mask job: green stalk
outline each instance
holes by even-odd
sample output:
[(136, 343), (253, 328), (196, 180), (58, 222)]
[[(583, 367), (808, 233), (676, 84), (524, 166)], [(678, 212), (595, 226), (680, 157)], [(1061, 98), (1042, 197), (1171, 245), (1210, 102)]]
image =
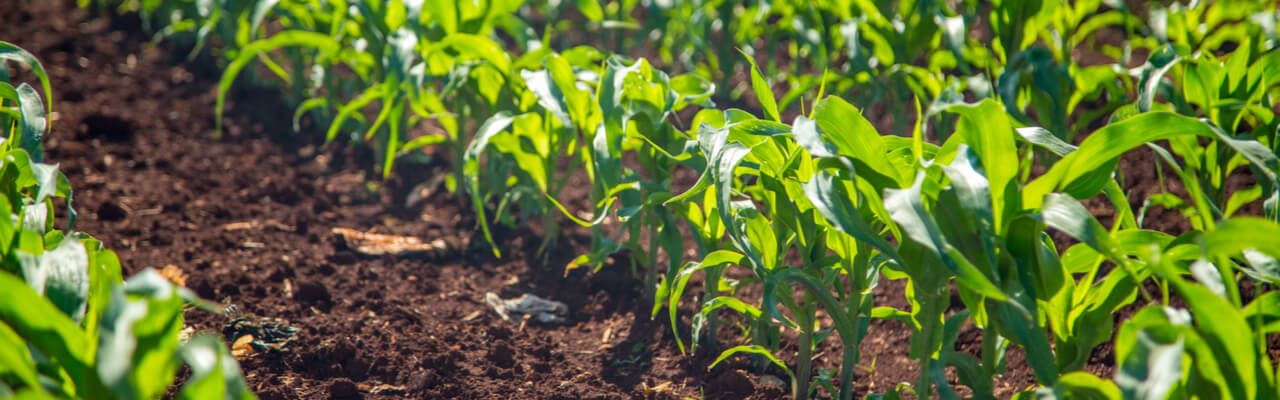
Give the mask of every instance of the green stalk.
[[(706, 292), (704, 295), (704, 302), (719, 296), (719, 283), (722, 277), (724, 266), (718, 266), (709, 268), (705, 271), (705, 280), (704, 285)], [(708, 339), (706, 342), (712, 351), (718, 350), (717, 339), (718, 320), (716, 311), (712, 311), (706, 315), (706, 326)]]
[(998, 364), (999, 356), (998, 352), (999, 336), (993, 329), (988, 329), (983, 331), (982, 338), (982, 351), (981, 355), (984, 372), (989, 376), (993, 376), (997, 374), (999, 368)]
[(1169, 284), (1167, 280), (1159, 280), (1162, 298), (1162, 305), (1167, 307), (1170, 303), (1170, 297)]
[[(842, 387), (851, 388), (852, 370), (858, 359), (856, 342), (860, 339), (856, 331), (856, 319), (849, 319), (845, 313), (841, 312), (842, 306), (823, 283), (806, 277), (801, 273), (793, 271), (781, 272), (787, 275), (783, 280), (792, 280), (804, 286), (806, 290), (806, 300), (812, 302), (816, 300), (816, 304), (809, 305), (810, 314), (816, 313), (817, 304), (821, 305), (828, 310), (836, 310), (829, 314), (834, 321), (835, 328), (845, 348), (846, 359), (842, 362), (848, 367), (842, 373), (843, 382)], [(841, 399), (850, 399), (852, 395), (851, 390), (842, 390)], [(812, 330), (812, 316), (808, 325)]]
[(854, 369), (859, 361), (860, 355), (857, 343), (844, 343), (843, 353), (840, 374), (840, 380), (839, 399), (844, 400), (852, 400), (853, 396), (852, 383), (854, 376)]
[(798, 321), (801, 325), (801, 333), (798, 339), (797, 366), (793, 379), (792, 385), (793, 391), (793, 398), (798, 400), (808, 398), (808, 385), (810, 380), (810, 376), (813, 341), (813, 319), (816, 312), (816, 308), (809, 305), (809, 300), (810, 296), (806, 294), (805, 305), (803, 312), (807, 314), (808, 321)]
[(852, 383), (856, 366), (860, 361), (860, 348), (861, 334), (857, 332), (864, 299), (869, 303), (871, 299), (863, 292), (869, 285), (865, 278), (870, 267), (870, 248), (862, 242), (854, 242), (855, 253), (851, 263), (844, 263), (845, 272), (849, 277), (849, 294), (845, 300), (844, 311), (851, 326), (843, 328), (850, 330), (849, 334), (841, 336), (843, 349), (840, 373), (840, 379), (839, 400), (852, 400), (853, 394)]
[[(921, 330), (915, 333), (926, 340), (925, 346), (919, 355), (920, 359), (919, 377), (917, 391), (917, 398), (931, 398), (932, 388), (932, 380), (929, 372), (934, 358), (934, 344), (943, 333), (943, 326), (938, 318), (930, 318), (923, 319)], [(934, 315), (933, 310), (941, 306), (945, 309), (946, 296), (950, 294), (945, 287), (940, 290), (917, 290), (917, 294), (920, 298), (921, 307), (927, 315)]]
[(920, 367), (918, 373), (918, 380), (916, 390), (917, 398), (931, 398), (932, 388), (932, 382), (928, 373), (932, 356), (926, 356), (921, 358), (920, 363)]
[[(841, 336), (843, 349), (840, 373), (840, 379), (839, 400), (852, 400), (853, 396), (852, 384), (856, 366), (860, 361), (860, 352), (859, 347), (862, 334), (855, 333)], [(857, 285), (851, 285), (853, 294), (846, 300), (846, 313), (851, 324), (847, 329), (854, 331), (858, 329), (858, 322), (862, 309), (862, 299), (868, 296), (862, 295)], [(860, 260), (866, 259), (860, 252), (856, 257)]]
[[(544, 181), (547, 187), (542, 189), (547, 191), (548, 196), (556, 197), (558, 190), (552, 190), (555, 183), (554, 171), (560, 157), (560, 151), (559, 134), (549, 133), (555, 130), (549, 119), (544, 119), (544, 131), (549, 132), (546, 136), (546, 141), (549, 149), (554, 149), (544, 161)], [(544, 238), (538, 249), (538, 254), (542, 255), (544, 260), (549, 256), (548, 249), (552, 247), (559, 236), (560, 228), (554, 217), (555, 213), (555, 205), (548, 199), (544, 198), (541, 200), (545, 232)], [(563, 131), (568, 128), (559, 128)]]
[[(467, 118), (457, 118), (458, 125), (456, 134), (452, 141), (452, 147), (454, 159), (453, 162), (460, 166), (464, 159), (467, 146)], [(455, 181), (455, 190), (464, 186), (465, 178), (463, 174), (463, 168), (455, 167), (452, 171)], [(463, 103), (458, 97), (455, 96), (453, 110), (461, 115)], [(466, 199), (460, 197), (459, 200), (465, 203)]]
[[(659, 247), (657, 234), (651, 234), (649, 240), (648, 258), (647, 263), (644, 282), (645, 286), (644, 291), (644, 297), (646, 301), (646, 305), (652, 306), (656, 298), (657, 264), (657, 252)], [(651, 225), (651, 218), (656, 220), (656, 216), (646, 210), (641, 213), (643, 213), (641, 221), (645, 222), (646, 225)]]
[(549, 254), (547, 251), (549, 248), (554, 247), (555, 238), (559, 237), (559, 226), (556, 222), (554, 217), (555, 215), (553, 211), (554, 207), (549, 201), (543, 200), (544, 214), (543, 212), (544, 229), (545, 227), (544, 237), (538, 249), (538, 254), (543, 256), (544, 261)]
[[(715, 41), (721, 73), (722, 84), (717, 86), (717, 90), (721, 91), (720, 96), (727, 98), (732, 92), (732, 73), (737, 62), (739, 62), (733, 53), (732, 38), (732, 33), (725, 31), (725, 37), (721, 40)], [(734, 2), (725, 1), (719, 4), (716, 11), (716, 18), (722, 21), (721, 26), (727, 29), (731, 23), (730, 19), (733, 15), (733, 9)], [(708, 28), (707, 38), (711, 38), (712, 30)], [(712, 24), (709, 18), (708, 25)]]
[[(753, 344), (760, 346), (763, 348), (773, 350), (769, 339), (771, 326), (770, 321), (771, 316), (764, 312), (755, 322), (755, 332), (751, 334)], [(769, 362), (766, 358), (757, 355), (753, 355), (754, 363), (754, 368), (759, 371), (765, 370), (768, 366)], [(761, 307), (762, 311), (765, 308)]]

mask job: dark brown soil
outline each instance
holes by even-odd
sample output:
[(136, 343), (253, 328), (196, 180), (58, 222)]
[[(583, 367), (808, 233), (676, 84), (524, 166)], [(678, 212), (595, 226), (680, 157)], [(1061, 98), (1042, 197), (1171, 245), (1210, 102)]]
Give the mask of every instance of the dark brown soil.
[[(0, 39), (18, 44), (42, 59), (53, 80), (56, 117), (46, 146), (48, 161), (59, 163), (76, 190), (74, 205), (81, 215), (75, 230), (91, 233), (118, 252), (127, 274), (173, 264), (191, 275), (187, 285), (203, 297), (235, 305), (246, 313), (284, 320), (300, 331), (282, 351), (259, 353), (241, 361), (249, 385), (264, 399), (377, 398), (751, 398), (782, 398), (787, 390), (780, 370), (755, 371), (746, 361), (732, 360), (708, 372), (714, 354), (680, 355), (664, 317), (651, 322), (625, 254), (595, 273), (578, 269), (564, 277), (562, 266), (588, 248), (586, 233), (569, 228), (545, 260), (535, 252), (541, 237), (537, 226), (497, 232), (505, 257), (497, 260), (484, 251), (465, 250), (430, 258), (360, 257), (329, 234), (336, 227), (425, 238), (472, 237), (476, 221), (470, 209), (449, 193), (433, 193), (422, 207), (404, 209), (405, 188), (448, 170), (443, 164), (400, 167), (398, 177), (382, 184), (368, 173), (369, 150), (318, 146), (291, 132), (288, 109), (274, 92), (240, 84), (232, 95), (226, 137), (213, 141), (213, 108), (218, 72), (212, 57), (185, 62), (186, 48), (148, 45), (136, 19), (92, 17), (69, 1), (0, 0)], [(906, 358), (910, 330), (898, 322), (875, 320), (863, 345), (856, 381), (860, 393), (883, 392), (917, 377), (916, 364)], [(568, 323), (515, 325), (501, 320), (483, 303), (488, 291), (509, 298), (527, 292), (569, 304)], [(1010, 349), (1008, 373), (996, 383), (997, 394), (1005, 398), (1035, 383), (1019, 349)], [(902, 281), (882, 280), (875, 304), (907, 310)], [(815, 368), (837, 368), (840, 348), (834, 334), (819, 346)], [(218, 332), (225, 318), (193, 310), (187, 320), (199, 330)], [(720, 343), (736, 344), (743, 335), (733, 316), (725, 316)], [(969, 328), (956, 346), (967, 351), (982, 347), (979, 331)], [(1102, 355), (1089, 371), (1106, 371), (1115, 362)]]

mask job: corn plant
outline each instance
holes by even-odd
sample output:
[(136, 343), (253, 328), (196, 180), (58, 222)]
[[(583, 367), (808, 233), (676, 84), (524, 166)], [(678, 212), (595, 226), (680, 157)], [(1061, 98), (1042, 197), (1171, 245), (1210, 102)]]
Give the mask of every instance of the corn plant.
[[(834, 319), (842, 338), (858, 339), (859, 310), (871, 316), (901, 320), (913, 326), (912, 354), (921, 364), (917, 395), (929, 396), (935, 386), (944, 398), (956, 395), (943, 379), (943, 366), (957, 367), (965, 386), (987, 389), (1003, 367), (1003, 351), (1009, 342), (1023, 347), (1045, 393), (1077, 393), (1094, 381), (1078, 372), (1095, 346), (1109, 338), (1111, 314), (1141, 296), (1146, 301), (1169, 301), (1169, 294), (1148, 294), (1141, 284), (1155, 276), (1165, 288), (1175, 278), (1157, 274), (1160, 259), (1150, 257), (1148, 245), (1176, 242), (1175, 237), (1139, 230), (1128, 201), (1111, 175), (1116, 158), (1127, 150), (1166, 138), (1202, 137), (1242, 149), (1256, 159), (1253, 168), (1274, 171), (1274, 155), (1257, 150), (1259, 144), (1222, 135), (1212, 124), (1168, 113), (1151, 112), (1114, 123), (1093, 134), (1078, 149), (1037, 128), (1014, 128), (1013, 119), (992, 101), (952, 107), (959, 116), (956, 134), (939, 148), (924, 144), (917, 135), (911, 140), (885, 140), (851, 106), (830, 98), (816, 106), (812, 121), (802, 117), (791, 127), (741, 116), (717, 129), (704, 126), (700, 133), (714, 137), (705, 174), (717, 189), (717, 205), (735, 252), (711, 254), (685, 271), (729, 263), (748, 264), (766, 286), (764, 299), (757, 308), (722, 299), (703, 303), (704, 310), (730, 306), (758, 322), (754, 334), (766, 336), (772, 320), (800, 330), (800, 365), (785, 369), (793, 378), (796, 397), (807, 395), (807, 349), (814, 307), (820, 303)], [(851, 263), (847, 278), (869, 281), (867, 260), (876, 260), (888, 277), (909, 279), (910, 311), (848, 306), (816, 293), (828, 292), (819, 257), (837, 246), (811, 248), (812, 227), (788, 220), (809, 221), (808, 207), (819, 209), (827, 224), (859, 240), (864, 247), (851, 261), (825, 261), (830, 264)], [(943, 344), (954, 340), (956, 317), (943, 318), (953, 282), (974, 323), (985, 330), (982, 361), (945, 349)], [(1099, 225), (1077, 201), (1103, 193), (1122, 211), (1111, 231)], [(1042, 147), (1061, 158), (1042, 176), (1032, 180), (1018, 172), (1030, 147)], [(1073, 235), (1081, 243), (1060, 256), (1048, 240), (1048, 227)], [(1232, 283), (1237, 275), (1224, 262), (1220, 267), (1187, 267), (1194, 273)], [(816, 165), (799, 161), (782, 139), (790, 135), (820, 160)], [(804, 265), (793, 268), (779, 263), (780, 246), (796, 245)], [(769, 340), (757, 340), (757, 344), (726, 349), (720, 360), (739, 352), (768, 354)], [(813, 174), (817, 164), (835, 168), (789, 188), (779, 176)], [(794, 302), (780, 281), (797, 281), (806, 288), (804, 301)], [(1116, 264), (1115, 273), (1099, 275), (1103, 260)], [(763, 210), (752, 202), (731, 200), (736, 192), (763, 203)], [(1239, 306), (1234, 287), (1225, 287), (1222, 293)], [(793, 311), (789, 319), (775, 309), (779, 303)], [(736, 188), (743, 177), (752, 177), (756, 184)], [(846, 346), (856, 364), (856, 340)], [(1051, 351), (1046, 337), (1052, 333), (1058, 347)], [(804, 192), (812, 205), (795, 200)], [(1107, 392), (1107, 383), (1093, 388)], [(831, 252), (849, 257), (848, 250)], [(881, 235), (889, 234), (896, 247)]]
[[(47, 398), (132, 399), (158, 398), (166, 393), (182, 363), (189, 366), (193, 374), (178, 393), (178, 398), (199, 399), (255, 398), (243, 381), (238, 364), (219, 338), (204, 336), (180, 344), (184, 308), (188, 303), (214, 312), (217, 308), (148, 269), (124, 281), (117, 256), (88, 234), (69, 231), (76, 221), (68, 178), (53, 165), (42, 162), (41, 139), (48, 127), (47, 111), (52, 110), (26, 82), (12, 87), (7, 61), (17, 61), (35, 72), (48, 98), (49, 79), (33, 56), (12, 44), (0, 41), (0, 129), (6, 134), (0, 141), (0, 247), (0, 397)], [(53, 198), (66, 199), (68, 218), (66, 232), (55, 228)]]
[[(223, 38), (229, 63), (219, 90), (219, 111), (235, 78), (255, 61), (285, 86), (298, 111), (327, 126), (326, 139), (369, 142), (382, 153), (384, 175), (395, 160), (423, 146), (445, 144), (457, 166), (447, 183), (469, 196), (483, 234), (498, 255), (489, 227), (541, 217), (546, 231), (541, 249), (552, 248), (563, 218), (591, 229), (591, 249), (565, 267), (598, 266), (622, 249), (646, 271), (643, 290), (656, 318), (664, 306), (682, 352), (678, 310), (691, 278), (702, 272), (705, 286), (693, 317), (689, 350), (708, 347), (720, 352), (712, 367), (737, 354), (751, 355), (758, 368), (773, 363), (791, 378), (792, 397), (809, 398), (822, 386), (834, 397), (852, 398), (859, 345), (873, 317), (903, 322), (913, 331), (908, 356), (920, 364), (916, 382), (898, 389), (948, 399), (960, 396), (945, 378), (949, 367), (976, 398), (992, 398), (1010, 346), (1021, 346), (1038, 385), (1017, 394), (1018, 398), (1272, 398), (1277, 387), (1265, 344), (1273, 320), (1277, 187), (1277, 47), (1275, 2), (1220, 1), (1153, 5), (1145, 15), (1120, 1), (990, 1), (656, 2), (581, 0), (562, 8), (556, 2), (298, 1), (218, 4), (220, 14), (198, 10), (192, 23)], [(1161, 185), (1168, 170), (1186, 190), (1132, 199), (1117, 164), (1123, 153), (1141, 147), (1158, 156)], [(1093, 350), (1117, 332), (1112, 315), (1135, 302), (1145, 308), (1120, 326), (1115, 341), (1119, 371), (1111, 378), (1082, 372)], [(842, 346), (838, 386), (811, 372), (815, 346), (834, 333)], [(1193, 231), (1175, 236), (1142, 228), (1150, 205), (1175, 209), (1190, 220)], [(584, 170), (591, 185), (588, 217), (569, 209), (559, 196), (575, 169)], [(880, 279), (906, 280), (908, 310), (874, 306), (872, 295)], [(742, 313), (748, 336), (742, 343), (715, 343), (719, 311)], [(575, 29), (572, 9), (585, 16), (595, 46), (569, 47), (556, 34)], [(982, 353), (972, 356), (954, 349), (961, 327), (969, 323), (982, 330)], [(711, 98), (735, 101), (750, 90), (762, 112), (712, 108)], [(1109, 227), (1102, 224), (1080, 203), (1097, 197), (1115, 210)], [(892, 115), (893, 130), (880, 133), (863, 112), (879, 104)], [(670, 180), (681, 167), (701, 173), (696, 185), (677, 195)], [(1083, 46), (1111, 57), (1116, 64), (1082, 65), (1074, 53)], [(794, 332), (798, 351), (793, 366), (780, 361), (782, 332)], [(664, 68), (617, 54), (653, 45)], [(38, 116), (41, 103), (19, 86), (7, 98)], [(1232, 193), (1226, 180), (1247, 167), (1258, 182)], [(18, 124), (24, 143), (45, 130), (35, 117)], [(691, 228), (696, 256), (687, 261), (680, 223)], [(1254, 201), (1263, 201), (1263, 220), (1237, 215)], [(745, 268), (753, 277), (737, 281), (724, 278), (729, 268)], [(677, 113), (691, 106), (703, 107), (686, 126)], [(764, 287), (758, 299), (739, 296), (747, 284)], [(1238, 283), (1249, 278), (1259, 290), (1250, 299)], [(1119, 43), (1103, 42), (1107, 30), (1125, 32)], [(410, 127), (423, 125), (431, 132), (409, 140)], [(1129, 69), (1138, 51), (1149, 53), (1145, 64)], [(1053, 231), (1073, 238), (1061, 252)], [(807, 111), (803, 100), (816, 86), (818, 95)], [(948, 313), (953, 293), (964, 310)], [(541, 37), (530, 25), (544, 17)], [(1169, 306), (1181, 298), (1190, 310)], [(779, 100), (772, 89), (789, 85)]]

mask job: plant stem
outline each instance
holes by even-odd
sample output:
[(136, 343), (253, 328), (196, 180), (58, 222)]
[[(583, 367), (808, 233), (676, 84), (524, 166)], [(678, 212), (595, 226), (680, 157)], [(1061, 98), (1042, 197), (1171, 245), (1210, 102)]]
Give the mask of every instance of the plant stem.
[[(767, 312), (762, 314), (755, 322), (756, 323), (755, 332), (751, 335), (753, 343), (767, 349), (774, 350), (770, 340), (771, 328), (771, 317)], [(757, 371), (763, 371), (769, 366), (769, 361), (764, 357), (757, 355), (753, 355), (754, 366)]]
[[(645, 286), (644, 293), (646, 304), (652, 306), (656, 298), (657, 265), (658, 237), (656, 233), (650, 235), (649, 242), (649, 251), (644, 282)], [(653, 226), (651, 218), (656, 219), (655, 215), (645, 211), (642, 220), (649, 226)]]
[[(801, 323), (801, 333), (798, 339), (797, 366), (792, 384), (793, 392), (793, 398), (799, 400), (808, 398), (808, 386), (810, 378), (811, 360), (812, 355), (813, 327), (812, 320), (807, 321), (796, 321)], [(805, 311), (812, 311), (816, 312), (816, 309), (810, 309)]]
[(984, 372), (989, 376), (995, 376), (999, 371), (999, 367), (998, 363), (1000, 358), (998, 353), (999, 335), (992, 329), (983, 331), (982, 338), (982, 359)]
[[(703, 302), (713, 299), (719, 296), (719, 283), (721, 279), (724, 266), (717, 266), (706, 269), (704, 286), (706, 291)], [(712, 351), (718, 350), (717, 339), (718, 320), (716, 311), (712, 311), (706, 315), (706, 323), (708, 340), (706, 342)]]
[(844, 345), (840, 376), (839, 400), (853, 400), (852, 382), (854, 377), (854, 369), (860, 358), (859, 350), (856, 343), (847, 343)]
[(931, 356), (926, 355), (921, 357), (919, 370), (918, 371), (918, 381), (916, 391), (917, 398), (920, 399), (931, 398), (932, 388), (932, 381), (930, 377), (929, 371), (932, 358)]

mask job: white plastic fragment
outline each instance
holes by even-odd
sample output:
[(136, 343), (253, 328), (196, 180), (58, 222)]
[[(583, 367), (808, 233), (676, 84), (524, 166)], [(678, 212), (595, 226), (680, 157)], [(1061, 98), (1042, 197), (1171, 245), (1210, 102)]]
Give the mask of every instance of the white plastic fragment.
[(557, 323), (564, 322), (564, 317), (568, 311), (568, 306), (561, 302), (544, 299), (534, 295), (525, 294), (513, 299), (507, 300), (502, 299), (496, 294), (490, 292), (485, 295), (485, 300), (503, 320), (520, 323), (527, 317), (531, 317), (534, 321), (542, 323)]

